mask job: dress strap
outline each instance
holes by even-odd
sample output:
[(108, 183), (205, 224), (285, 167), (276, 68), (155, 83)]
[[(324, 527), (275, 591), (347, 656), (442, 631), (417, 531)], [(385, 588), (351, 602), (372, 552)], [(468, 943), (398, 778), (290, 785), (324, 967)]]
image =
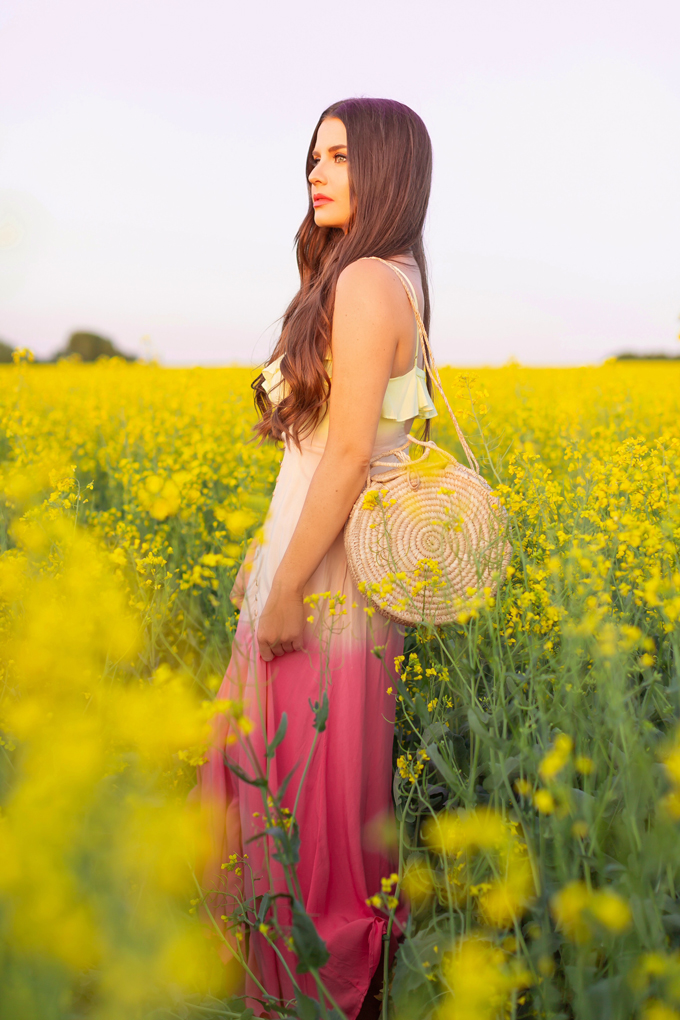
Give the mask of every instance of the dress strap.
[(418, 333), (423, 353), (423, 361), (425, 370), (439, 392), (450, 415), (470, 467), (478, 474), (480, 473), (479, 465), (467, 442), (443, 389), (439, 373), (434, 360), (425, 328), (418, 308), (415, 288), (406, 274), (391, 262), (376, 256), (368, 256), (368, 258), (382, 262), (397, 273), (401, 280), (415, 316), (418, 329)]
[[(368, 258), (382, 262), (397, 273), (401, 281), (404, 286), (412, 308), (416, 314), (416, 324), (419, 330), (417, 315), (417, 297), (414, 286), (408, 276), (394, 264), (386, 260), (376, 256), (367, 257)], [(414, 361), (414, 366), (417, 366), (419, 344), (416, 341), (416, 347)]]
[(398, 267), (394, 263), (376, 256), (371, 256), (369, 258), (383, 262), (398, 274), (407, 291), (413, 299), (411, 303), (417, 305), (417, 298), (415, 289), (409, 277)]

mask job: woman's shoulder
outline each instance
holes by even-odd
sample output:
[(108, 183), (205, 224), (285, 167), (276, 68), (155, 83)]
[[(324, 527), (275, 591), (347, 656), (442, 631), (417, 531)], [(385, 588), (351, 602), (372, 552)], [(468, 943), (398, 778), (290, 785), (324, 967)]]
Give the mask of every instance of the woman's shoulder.
[(373, 257), (361, 257), (344, 268), (338, 276), (338, 284), (342, 283), (346, 285), (360, 285), (364, 283), (374, 283), (394, 279), (396, 275), (392, 269), (381, 260)]
[(388, 305), (393, 308), (395, 295), (404, 289), (396, 272), (380, 260), (364, 257), (351, 263), (340, 272), (336, 286), (336, 302), (359, 302), (373, 306)]

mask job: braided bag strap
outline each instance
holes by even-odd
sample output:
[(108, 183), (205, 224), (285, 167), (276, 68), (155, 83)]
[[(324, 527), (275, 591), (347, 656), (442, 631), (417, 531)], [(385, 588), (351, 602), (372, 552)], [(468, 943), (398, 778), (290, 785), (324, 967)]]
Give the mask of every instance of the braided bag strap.
[(377, 256), (366, 257), (382, 262), (395, 272), (400, 278), (415, 316), (422, 351), (425, 370), (440, 394), (453, 422), (456, 432), (469, 464), (476, 474), (480, 474), (479, 463), (470, 448), (454, 413), (447, 399), (431, 349), (428, 336), (417, 305), (411, 282), (403, 271), (393, 264)]

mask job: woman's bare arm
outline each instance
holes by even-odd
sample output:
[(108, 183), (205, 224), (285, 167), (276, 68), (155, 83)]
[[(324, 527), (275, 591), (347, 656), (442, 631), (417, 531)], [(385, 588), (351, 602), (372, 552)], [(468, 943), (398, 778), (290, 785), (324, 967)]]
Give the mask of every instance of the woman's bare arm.
[(302, 600), (304, 587), (343, 527), (366, 478), (386, 389), (391, 373), (400, 334), (404, 334), (408, 304), (404, 302), (402, 286), (390, 269), (377, 262), (361, 261), (352, 264), (340, 275), (337, 286), (332, 335), (333, 376), (329, 407), (329, 433), (325, 449), (310, 485), (297, 526), (274, 578), (271, 592), (259, 623), (258, 640), (261, 656), (267, 660), (301, 646), (304, 621)]

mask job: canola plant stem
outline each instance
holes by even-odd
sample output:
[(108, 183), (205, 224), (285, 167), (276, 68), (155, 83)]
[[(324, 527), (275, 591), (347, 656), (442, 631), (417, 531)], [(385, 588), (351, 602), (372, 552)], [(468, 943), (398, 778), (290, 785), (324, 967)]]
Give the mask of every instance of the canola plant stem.
[(295, 820), (299, 801), (304, 782), (310, 766), (313, 754), (319, 735), (318, 731), (316, 729), (315, 731), (310, 748), (297, 791), (292, 812), (292, 819)]
[[(381, 1010), (382, 1020), (388, 1020), (389, 992), (389, 948), (394, 917), (394, 912), (391, 910), (388, 922), (386, 936), (383, 936), (383, 985)], [(400, 882), (403, 874), (404, 823), (406, 814), (415, 790), (415, 785), (412, 785), (408, 795), (405, 807), (400, 820), (399, 839), (399, 850), (398, 873)], [(399, 884), (395, 891), (395, 895), (399, 896)]]
[(294, 989), (297, 992), (301, 991), (298, 984), (289, 967), (282, 953), (276, 944), (268, 939), (267, 941), (274, 950), (280, 961), (287, 973)]
[[(386, 935), (382, 938), (383, 958), (383, 986), (381, 1012), (382, 1014), (382, 1020), (388, 1020), (389, 979), (389, 952), (394, 915), (392, 911), (388, 920)], [(398, 887), (394, 894), (398, 896)]]
[[(268, 994), (266, 990), (248, 966), (242, 953), (239, 952), (239, 962), (248, 975), (255, 983), (267, 999), (269, 998)], [(232, 948), (220, 928), (217, 924), (210, 908), (204, 902), (204, 905), (212, 926), (221, 941), (233, 952)], [(199, 882), (191, 865), (189, 864), (190, 871), (199, 894), (203, 899), (203, 892)]]
[(328, 998), (332, 1008), (336, 1010), (341, 1020), (346, 1020), (346, 1016), (344, 1012), (339, 1006), (331, 994), (327, 990), (321, 979), (317, 969), (311, 968), (310, 970), (315, 980), (320, 997), (320, 1003), (324, 1017), (328, 1018), (327, 1008), (325, 1004), (324, 997)]

